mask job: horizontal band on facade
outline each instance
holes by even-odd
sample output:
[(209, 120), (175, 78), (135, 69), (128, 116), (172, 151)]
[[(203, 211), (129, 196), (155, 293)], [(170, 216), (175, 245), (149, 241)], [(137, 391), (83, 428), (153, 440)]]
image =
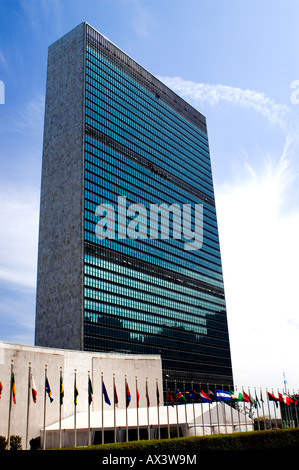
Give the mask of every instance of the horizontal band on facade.
[(162, 178), (172, 182), (186, 191), (198, 197), (201, 201), (206, 203), (215, 208), (215, 202), (212, 198), (196, 188), (186, 182), (175, 176), (170, 173), (164, 169), (156, 165), (134, 151), (106, 135), (100, 131), (87, 124), (86, 123), (85, 128), (86, 134), (99, 141), (105, 144), (105, 145), (118, 151), (125, 156), (136, 162), (136, 161), (141, 165), (151, 172), (156, 174)]
[(123, 265), (125, 263), (137, 270), (147, 273), (151, 273), (156, 276), (166, 279), (169, 281), (181, 284), (191, 288), (198, 289), (204, 293), (215, 296), (222, 299), (224, 298), (224, 290), (185, 275), (168, 270), (160, 266), (158, 267), (152, 264), (146, 263), (139, 259), (133, 258), (127, 255), (123, 255), (108, 249), (102, 245), (99, 247), (91, 243), (85, 242), (85, 253), (100, 258), (107, 258), (117, 264)]

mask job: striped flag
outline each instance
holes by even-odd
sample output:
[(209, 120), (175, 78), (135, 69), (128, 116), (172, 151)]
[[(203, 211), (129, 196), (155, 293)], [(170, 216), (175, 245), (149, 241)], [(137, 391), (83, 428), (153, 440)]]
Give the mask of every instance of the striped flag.
[(13, 401), (16, 405), (16, 394), (17, 392), (16, 385), (14, 372), (12, 372), (11, 382), (13, 398)]
[(31, 375), (31, 389), (33, 402), (36, 403), (37, 399), (37, 390), (34, 379), (32, 373)]
[(90, 405), (93, 399), (93, 390), (92, 383), (90, 377), (88, 377), (88, 399), (89, 405)]
[(127, 381), (126, 382), (126, 406), (127, 408), (130, 404), (131, 400), (131, 395), (129, 387)]
[(136, 391), (137, 399), (137, 408), (141, 407), (140, 406), (140, 395), (137, 387)]
[(171, 406), (174, 407), (174, 402), (173, 397), (169, 389), (168, 392), (168, 398), (170, 401)]
[(200, 396), (201, 401), (204, 403), (211, 403), (212, 400), (209, 397), (206, 393), (201, 390), (199, 394)]
[(74, 405), (77, 406), (77, 398), (79, 394), (76, 382), (76, 381), (75, 379), (74, 390)]
[(217, 389), (216, 394), (218, 400), (223, 401), (231, 401), (232, 399), (232, 397), (230, 393), (226, 391), (220, 390)]
[(157, 402), (157, 406), (160, 406), (160, 398), (159, 391), (158, 382), (156, 385), (156, 390)]
[(146, 392), (147, 406), (148, 408), (150, 405), (150, 400), (148, 390), (148, 383), (146, 380)]
[(49, 382), (47, 376), (46, 378), (45, 387), (46, 393), (47, 393), (49, 397), (50, 402), (51, 404), (54, 400), (52, 396), (52, 394)]
[(63, 403), (64, 393), (63, 380), (62, 373), (60, 376), (60, 405), (64, 404)]
[(115, 406), (118, 406), (118, 396), (117, 392), (116, 385), (114, 385), (114, 402)]

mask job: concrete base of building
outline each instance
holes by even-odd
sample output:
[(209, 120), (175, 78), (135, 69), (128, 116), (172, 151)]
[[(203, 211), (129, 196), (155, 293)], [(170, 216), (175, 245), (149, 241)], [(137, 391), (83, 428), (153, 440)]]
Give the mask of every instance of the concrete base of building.
[[(22, 440), (22, 449), (29, 449), (29, 440), (40, 436), (40, 430), (58, 422), (60, 417), (62, 421), (66, 419), (73, 422), (74, 408), (74, 392), (75, 378), (78, 391), (76, 411), (79, 416), (87, 415), (88, 406), (88, 377), (92, 381), (93, 394), (90, 409), (93, 414), (101, 413), (103, 400), (102, 395), (102, 378), (112, 404), (114, 395), (114, 384), (117, 391), (119, 412), (126, 407), (126, 396), (125, 381), (127, 381), (131, 394), (131, 401), (130, 406), (136, 407), (136, 383), (140, 396), (140, 406), (146, 406), (146, 385), (152, 401), (156, 396), (156, 385), (161, 391), (161, 404), (163, 404), (162, 383), (162, 364), (160, 356), (88, 352), (38, 347), (4, 342), (0, 342), (0, 381), (3, 386), (0, 403), (0, 436), (8, 437), (14, 435), (20, 436)], [(16, 389), (15, 404), (12, 398), (11, 389), (12, 371), (15, 379)], [(36, 402), (33, 402), (30, 375), (32, 375), (37, 393)], [(51, 403), (45, 389), (45, 380), (46, 376), (50, 386), (53, 400)], [(64, 396), (60, 406), (60, 381), (62, 377)]]

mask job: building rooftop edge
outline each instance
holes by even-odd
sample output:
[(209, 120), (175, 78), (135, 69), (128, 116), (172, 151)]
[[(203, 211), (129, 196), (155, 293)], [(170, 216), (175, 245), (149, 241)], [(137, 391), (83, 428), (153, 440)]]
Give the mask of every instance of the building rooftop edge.
[[(181, 103), (180, 107), (176, 105), (177, 111), (184, 115), (188, 119), (203, 132), (207, 135), (206, 117), (189, 103), (158, 78), (153, 73), (149, 71), (142, 65), (128, 54), (128, 53), (124, 51), (109, 38), (96, 29), (96, 28), (89, 23), (85, 21), (83, 21), (62, 36), (51, 44), (49, 48), (57, 43), (70, 33), (78, 28), (82, 28), (83, 26), (88, 27), (105, 40), (109, 42), (112, 46), (122, 54), (123, 54), (135, 64), (139, 69), (144, 71), (145, 77), (148, 73), (156, 83), (160, 85), (156, 87), (162, 91), (166, 89), (170, 91), (172, 95), (176, 97), (177, 101)], [(159, 97), (167, 103), (169, 102), (168, 97), (161, 96)], [(197, 116), (195, 119), (195, 115)]]
[(11, 347), (17, 349), (27, 350), (42, 351), (50, 353), (58, 353), (62, 355), (66, 353), (73, 353), (78, 354), (91, 355), (101, 357), (110, 357), (110, 356), (114, 357), (120, 356), (123, 358), (133, 359), (132, 358), (144, 359), (148, 360), (149, 359), (156, 360), (161, 359), (161, 355), (138, 354), (115, 352), (86, 351), (67, 349), (33, 345), (29, 345), (10, 342), (0, 340), (0, 347), (7, 349)]

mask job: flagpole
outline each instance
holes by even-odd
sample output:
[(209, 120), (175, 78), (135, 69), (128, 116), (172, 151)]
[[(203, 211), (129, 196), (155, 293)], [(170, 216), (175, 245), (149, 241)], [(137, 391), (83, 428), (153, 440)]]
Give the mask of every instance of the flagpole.
[(12, 397), (13, 393), (12, 386), (13, 366), (13, 364), (14, 360), (11, 360), (11, 368), (10, 387), (10, 393), (9, 408), (8, 427), (8, 435), (7, 442), (8, 450), (10, 450), (10, 435), (11, 419), (12, 401)]
[(29, 423), (30, 405), (30, 394), (31, 376), (31, 362), (29, 362), (28, 375), (28, 387), (27, 406), (27, 415), (26, 434), (25, 440), (26, 444), (26, 450), (28, 450), (28, 441), (29, 427)]
[[(297, 426), (295, 427), (298, 427), (298, 419), (297, 406), (298, 406), (295, 401), (294, 406), (295, 409), (296, 423)], [(293, 395), (295, 398), (295, 391), (293, 388)], [(292, 415), (293, 417), (293, 412)]]
[[(291, 404), (287, 405), (287, 402), (285, 402), (286, 415), (288, 416), (289, 423), (289, 427), (292, 427), (293, 415), (294, 414), (290, 411), (292, 411)], [(289, 391), (288, 394), (286, 390), (285, 394), (288, 395), (289, 395)]]
[(77, 444), (77, 435), (76, 418), (76, 384), (76, 368), (74, 371), (74, 445), (76, 448)]
[[(245, 418), (245, 422), (246, 430), (247, 432), (247, 420), (246, 407), (245, 402), (244, 400), (243, 405)], [(244, 398), (244, 389), (242, 385), (242, 394)]]
[[(225, 428), (225, 432), (227, 433), (227, 427), (226, 414), (226, 410), (225, 405), (226, 407), (224, 400), (222, 404), (223, 416)], [(224, 386), (222, 383), (222, 390), (224, 390)], [(216, 394), (217, 396), (217, 392), (216, 390)], [(215, 386), (216, 388), (216, 385)]]
[(256, 388), (254, 387), (255, 392), (255, 396), (257, 404), (256, 408), (257, 410), (257, 416), (258, 426), (258, 430), (260, 430), (260, 422), (259, 417), (258, 406), (258, 402), (259, 404), (256, 392)]
[[(275, 410), (276, 406), (276, 402), (275, 401), (275, 406), (273, 405), (274, 410), (274, 414), (276, 426), (276, 429), (278, 429), (277, 419), (276, 414), (276, 408)], [(274, 394), (273, 387), (272, 389), (272, 394)]]
[(127, 405), (127, 379), (127, 375), (125, 375), (125, 398), (126, 404), (125, 402), (126, 408), (126, 440), (128, 443), (128, 422)]
[(158, 424), (158, 439), (161, 439), (160, 424), (160, 405), (158, 401), (159, 399), (159, 395), (158, 382), (158, 378), (156, 378), (156, 383), (157, 403), (157, 408)]
[(91, 442), (90, 435), (90, 413), (91, 399), (89, 398), (90, 396), (91, 391), (90, 388), (90, 371), (88, 371), (88, 395), (87, 393), (88, 399), (88, 444), (89, 446)]
[[(219, 413), (219, 409), (216, 395), (215, 394), (216, 403), (217, 418), (218, 426), (218, 432), (220, 435), (220, 426)], [(216, 383), (215, 385), (215, 392), (216, 394)]]
[(264, 429), (265, 431), (267, 427), (266, 424), (266, 418), (264, 408), (264, 401), (262, 395), (262, 389), (260, 386), (260, 397), (262, 404), (263, 419), (264, 423)]
[(270, 405), (268, 391), (267, 387), (266, 389), (266, 393), (268, 406), (269, 418), (269, 424), (271, 430), (272, 428), (271, 418)]
[(170, 433), (169, 416), (169, 393), (170, 393), (168, 389), (168, 382), (166, 377), (165, 381), (166, 385), (167, 401), (167, 422), (168, 436), (168, 440), (170, 437)]
[(104, 402), (103, 379), (103, 372), (101, 372), (101, 395), (102, 413), (102, 444), (104, 444)]
[(194, 428), (194, 434), (196, 438), (197, 433), (196, 426), (195, 415), (195, 411), (194, 396), (193, 397), (194, 393), (194, 389), (193, 380), (191, 383), (192, 396), (193, 412)]
[(175, 399), (176, 409), (177, 425), (177, 437), (179, 437), (179, 424), (178, 413), (177, 396), (177, 383), (175, 379)]
[(44, 395), (44, 421), (43, 438), (43, 448), (45, 451), (46, 439), (46, 388), (47, 370), (47, 364), (45, 364), (45, 378)]
[[(187, 427), (187, 402), (186, 400), (184, 404), (185, 410), (185, 421)], [(184, 392), (186, 395), (186, 390), (185, 381), (183, 381)]]
[(62, 366), (60, 366), (60, 375), (59, 392), (59, 426), (59, 448), (61, 448), (61, 410), (62, 406), (61, 399), (61, 389), (62, 371)]
[(115, 373), (113, 373), (113, 399), (114, 417), (114, 441), (116, 444), (116, 398), (115, 393), (116, 395), (115, 389), (116, 391), (115, 378)]
[(147, 418), (148, 426), (147, 424), (148, 432), (148, 440), (150, 440), (150, 433), (149, 416), (149, 403), (148, 386), (148, 379), (146, 376), (146, 390), (147, 406)]
[[(240, 414), (240, 406), (238, 402), (238, 416), (239, 428), (240, 432), (241, 430)], [(239, 403), (239, 401), (242, 401), (238, 399), (241, 397), (240, 396), (241, 393), (238, 394), (237, 391), (237, 386), (235, 387), (236, 395), (239, 397), (237, 398)]]
[[(234, 427), (233, 412), (233, 407), (232, 405), (230, 406), (231, 410), (231, 420), (232, 428), (232, 432), (234, 432)], [(234, 394), (235, 396), (234, 391), (234, 387), (229, 385), (229, 390), (231, 390), (232, 394), (231, 392), (232, 396), (232, 401), (233, 399)], [(234, 403), (233, 400), (232, 403)]]
[(203, 431), (203, 435), (205, 435), (204, 419), (203, 404), (202, 397), (200, 393), (202, 388), (201, 385), (201, 383), (199, 383), (199, 395), (200, 399), (199, 397), (201, 404), (201, 420)]
[[(282, 428), (284, 428), (284, 426), (282, 416), (282, 406), (281, 402), (285, 405), (286, 405), (283, 396), (284, 391), (282, 389), (282, 393), (279, 392), (279, 388), (277, 388), (277, 391), (279, 399), (280, 417), (282, 425)], [(291, 427), (291, 418), (289, 414), (289, 407), (287, 406), (284, 406), (285, 414), (285, 424), (287, 428), (290, 427)]]
[(135, 376), (136, 394), (136, 404), (137, 422), (137, 439), (139, 442), (140, 438), (139, 423), (139, 408), (138, 391), (137, 376)]

